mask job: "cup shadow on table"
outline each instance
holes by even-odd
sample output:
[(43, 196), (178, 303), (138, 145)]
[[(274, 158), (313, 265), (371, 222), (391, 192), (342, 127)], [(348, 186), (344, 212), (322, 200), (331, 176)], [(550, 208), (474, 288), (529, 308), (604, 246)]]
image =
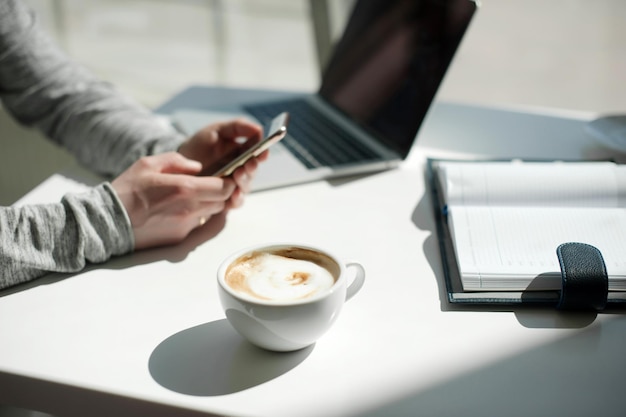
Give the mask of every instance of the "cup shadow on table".
[(585, 328), (594, 322), (598, 314), (592, 311), (570, 312), (563, 312), (553, 308), (522, 305), (465, 305), (449, 303), (446, 282), (444, 275), (434, 216), (434, 212), (429, 184), (426, 184), (426, 191), (411, 214), (411, 220), (418, 229), (432, 232), (425, 241), (422, 248), (425, 256), (437, 281), (440, 302), (442, 311), (451, 311), (500, 312), (512, 312), (521, 325), (528, 328)]
[(241, 337), (232, 327), (226, 319), (206, 323), (180, 331), (164, 340), (154, 349), (149, 359), (149, 370), (153, 379), (163, 387), (182, 394), (197, 396), (219, 396), (239, 392), (263, 384), (284, 374), (295, 368), (308, 357), (313, 350), (312, 346), (293, 352), (282, 353), (269, 351), (256, 347)]

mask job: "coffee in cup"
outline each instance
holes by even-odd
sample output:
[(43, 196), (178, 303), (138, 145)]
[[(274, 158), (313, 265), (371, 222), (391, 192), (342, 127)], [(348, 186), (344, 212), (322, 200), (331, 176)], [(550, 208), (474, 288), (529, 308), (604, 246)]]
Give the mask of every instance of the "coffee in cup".
[[(296, 244), (270, 244), (241, 250), (225, 259), (218, 270), (219, 295), (228, 320), (240, 334), (256, 345), (269, 350), (286, 351), (301, 349), (314, 343), (334, 322), (345, 301), (358, 292), (363, 285), (365, 273), (362, 265), (356, 262), (343, 263), (335, 256), (322, 249)], [(355, 271), (352, 281), (348, 286), (348, 269)]]
[(232, 289), (244, 297), (271, 302), (278, 302), (303, 300), (323, 294), (333, 286), (338, 278), (340, 271), (339, 265), (330, 257), (318, 251), (296, 247), (288, 247), (247, 253), (234, 261), (226, 270), (225, 282)]

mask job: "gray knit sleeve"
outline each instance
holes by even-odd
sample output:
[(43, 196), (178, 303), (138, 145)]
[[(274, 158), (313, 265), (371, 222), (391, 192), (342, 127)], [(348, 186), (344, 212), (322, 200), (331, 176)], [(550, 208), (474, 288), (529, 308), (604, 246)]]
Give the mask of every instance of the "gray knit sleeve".
[(1, 0), (0, 5), (0, 97), (7, 110), (21, 123), (38, 128), (47, 136), (70, 151), (82, 164), (94, 171), (107, 176), (116, 176), (142, 156), (176, 150), (185, 137), (162, 123), (147, 109), (122, 94), (111, 85), (100, 80), (70, 59), (39, 29), (33, 13), (17, 0)]
[[(37, 128), (52, 140), (70, 151), (81, 164), (102, 175), (116, 176), (142, 156), (176, 150), (184, 138), (162, 124), (146, 109), (121, 94), (110, 85), (101, 81), (66, 57), (38, 28), (33, 13), (17, 0), (0, 0), (0, 97), (3, 107), (23, 124)], [(132, 228), (126, 213), (110, 184), (104, 183), (86, 193), (66, 195), (60, 203), (17, 207), (0, 207), (0, 289), (21, 283), (51, 272), (77, 272), (89, 263), (104, 262), (112, 256), (126, 253), (134, 249)]]
[(133, 234), (130, 222), (122, 205), (109, 183), (104, 183), (86, 192), (67, 195), (57, 204), (29, 205), (21, 207), (0, 207), (0, 289), (28, 281), (50, 272), (77, 272), (84, 268), (87, 263), (97, 263), (105, 261), (113, 256), (130, 252), (134, 246)]

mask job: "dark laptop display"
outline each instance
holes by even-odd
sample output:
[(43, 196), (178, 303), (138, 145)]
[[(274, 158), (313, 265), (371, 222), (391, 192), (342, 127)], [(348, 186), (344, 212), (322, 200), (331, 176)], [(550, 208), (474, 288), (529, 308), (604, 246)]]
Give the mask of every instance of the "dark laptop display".
[[(324, 72), (318, 95), (325, 104), (337, 111), (402, 159), (407, 156), (415, 137), (475, 10), (476, 4), (467, 0), (359, 0)], [(263, 123), (268, 123), (272, 116), (286, 110), (292, 115), (288, 136), (282, 143), (308, 168), (349, 166), (363, 163), (381, 161), (389, 157), (375, 151), (351, 132), (305, 99), (245, 105), (245, 109)]]
[(470, 21), (476, 7), (474, 3), (466, 0), (360, 0), (357, 5), (326, 69), (319, 93), (325, 99), (351, 119), (394, 149), (404, 157), (409, 152), (415, 136), (428, 110)]

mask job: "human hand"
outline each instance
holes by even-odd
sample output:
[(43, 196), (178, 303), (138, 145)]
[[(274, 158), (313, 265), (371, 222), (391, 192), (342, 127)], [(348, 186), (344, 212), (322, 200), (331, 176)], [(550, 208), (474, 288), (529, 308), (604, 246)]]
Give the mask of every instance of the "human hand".
[(181, 154), (174, 152), (141, 158), (112, 182), (113, 187), (125, 208), (130, 219), (135, 239), (135, 249), (139, 249), (177, 243), (184, 239), (192, 230), (202, 225), (210, 217), (227, 209), (240, 205), (242, 201), (241, 191), (237, 191), (240, 183), (245, 183), (246, 168), (242, 167), (234, 173), (234, 178), (203, 177), (198, 175), (203, 167), (200, 162), (186, 158)]
[[(233, 120), (211, 124), (198, 131), (179, 147), (178, 152), (188, 158), (202, 163), (202, 169), (199, 175), (210, 175), (252, 146), (261, 140), (263, 132), (261, 126), (242, 118)], [(250, 184), (259, 163), (267, 159), (269, 151), (265, 151), (255, 158), (250, 160), (231, 175), (237, 185), (227, 208), (238, 207), (243, 203), (243, 194), (250, 191)]]
[(245, 119), (241, 118), (228, 121), (215, 123), (208, 125), (197, 132), (188, 139), (177, 150), (186, 157), (201, 162), (203, 166), (201, 175), (210, 175), (222, 167), (261, 140), (263, 132), (261, 126)]

